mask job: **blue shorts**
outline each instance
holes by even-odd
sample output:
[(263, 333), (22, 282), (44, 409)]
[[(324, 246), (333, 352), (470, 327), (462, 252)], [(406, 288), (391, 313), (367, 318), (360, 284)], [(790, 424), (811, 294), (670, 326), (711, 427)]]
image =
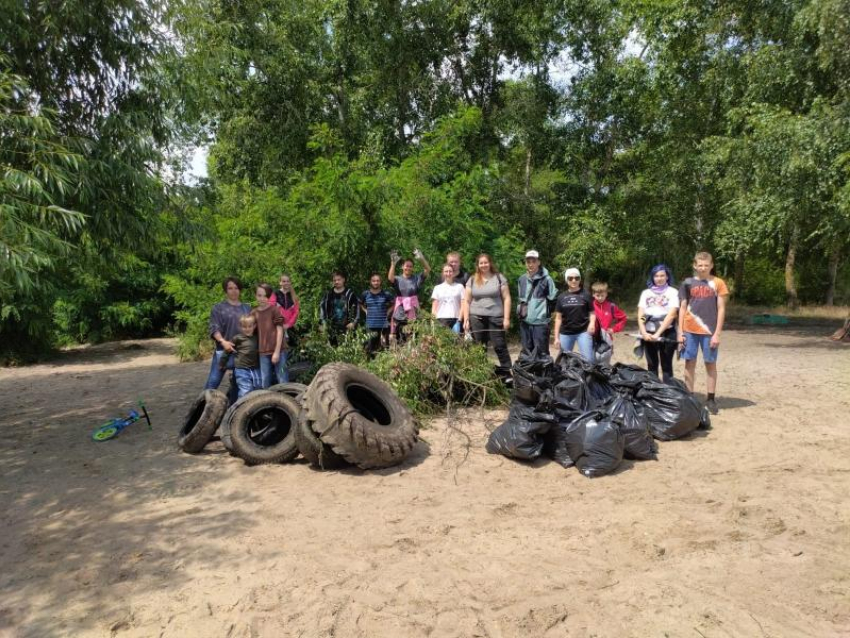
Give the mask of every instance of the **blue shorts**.
[(683, 358), (687, 361), (696, 360), (701, 347), (703, 354), (703, 359), (705, 363), (715, 363), (718, 357), (719, 347), (713, 348), (710, 347), (711, 335), (702, 335), (685, 332), (685, 348)]

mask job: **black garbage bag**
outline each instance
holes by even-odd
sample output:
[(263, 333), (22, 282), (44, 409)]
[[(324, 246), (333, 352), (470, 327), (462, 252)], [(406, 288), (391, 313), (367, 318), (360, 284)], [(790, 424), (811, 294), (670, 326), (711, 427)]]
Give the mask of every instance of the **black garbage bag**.
[(623, 460), (625, 441), (618, 425), (604, 412), (594, 410), (583, 414), (568, 424), (561, 424), (565, 429), (566, 446), (570, 457), (583, 475), (591, 478), (601, 476), (615, 470)]
[(559, 379), (552, 388), (555, 399), (560, 401), (569, 403), (573, 408), (581, 411), (585, 411), (591, 407), (591, 400), (584, 372), (580, 369), (573, 368), (562, 372)]
[(572, 351), (570, 352), (561, 352), (558, 356), (555, 362), (555, 366), (563, 373), (573, 370), (577, 370), (583, 372), (588, 372), (594, 366), (577, 353)]
[(688, 435), (700, 425), (702, 414), (701, 404), (690, 394), (684, 384), (674, 379), (667, 383), (644, 383), (637, 393), (637, 400), (645, 411), (653, 437), (662, 440), (673, 440)]
[(536, 404), (542, 391), (551, 388), (556, 369), (552, 358), (547, 354), (539, 357), (535, 350), (530, 353), (523, 353), (512, 366), (512, 373), (514, 384), (514, 398), (530, 405)]
[(610, 398), (615, 395), (615, 388), (608, 382), (611, 367), (595, 365), (590, 371), (585, 374), (585, 382), (590, 403), (594, 407), (601, 406)]
[(547, 433), (543, 437), (543, 454), (547, 457), (552, 459), (565, 468), (573, 467), (574, 463), (570, 455), (567, 445), (567, 435), (566, 424), (558, 423), (554, 423)]
[(609, 379), (609, 383), (619, 390), (628, 390), (634, 394), (640, 389), (644, 383), (658, 383), (660, 380), (657, 375), (639, 366), (620, 363), (616, 363), (613, 369), (613, 373)]
[(630, 397), (618, 395), (611, 398), (604, 406), (605, 411), (618, 426), (624, 437), (625, 445), (625, 458), (644, 460), (656, 459), (657, 446), (652, 436), (644, 409), (640, 405), (636, 405)]
[(499, 454), (512, 458), (527, 460), (535, 459), (541, 455), (543, 446), (543, 436), (555, 422), (555, 418), (553, 414), (542, 412), (537, 412), (534, 407), (515, 402), (511, 406), (508, 418), (492, 432), (486, 445), (486, 450), (492, 454)]

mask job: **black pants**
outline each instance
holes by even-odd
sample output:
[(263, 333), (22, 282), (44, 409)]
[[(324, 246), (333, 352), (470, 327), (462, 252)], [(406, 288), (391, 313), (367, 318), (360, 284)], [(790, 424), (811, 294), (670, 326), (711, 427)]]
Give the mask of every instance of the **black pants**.
[(520, 332), (522, 347), (522, 351), (529, 354), (535, 352), (538, 357), (543, 357), (549, 355), (549, 343), (550, 333), (548, 324), (533, 325), (523, 322), (520, 322)]
[(671, 327), (662, 334), (665, 341), (660, 342), (648, 341), (643, 342), (645, 356), (647, 361), (647, 367), (649, 371), (658, 375), (659, 361), (662, 373), (659, 377), (665, 382), (674, 377), (673, 370), (673, 359), (677, 346), (677, 334), (675, 328)]
[(370, 338), (366, 347), (367, 352), (370, 357), (374, 355), (377, 352), (387, 347), (389, 343), (389, 337), (390, 327), (384, 328), (369, 328)]
[(449, 329), (453, 329), (458, 320), (455, 318), (438, 318), (437, 321), (443, 326)]
[(512, 363), (508, 350), (505, 331), (503, 327), (504, 320), (502, 316), (496, 317), (470, 315), (470, 327), (473, 338), (477, 343), (483, 344), (486, 349), (488, 343), (492, 343), (495, 352), (499, 360), (499, 374), (503, 376), (509, 376)]

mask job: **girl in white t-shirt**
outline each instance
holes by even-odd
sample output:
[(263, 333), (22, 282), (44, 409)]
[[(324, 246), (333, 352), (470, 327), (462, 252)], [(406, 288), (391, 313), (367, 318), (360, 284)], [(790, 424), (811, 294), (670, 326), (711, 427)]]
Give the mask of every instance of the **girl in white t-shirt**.
[(442, 267), (443, 283), (436, 285), (431, 295), (432, 303), (432, 313), (443, 326), (457, 331), (459, 327), (459, 319), (461, 315), (461, 305), (464, 292), (464, 286), (454, 281), (455, 277), (453, 267), (447, 264)]
[(651, 269), (646, 289), (641, 294), (638, 306), (638, 323), (648, 370), (658, 375), (659, 362), (662, 373), (661, 377), (665, 382), (673, 378), (673, 356), (677, 347), (676, 321), (679, 305), (679, 296), (674, 284), (672, 273), (666, 265), (660, 264)]

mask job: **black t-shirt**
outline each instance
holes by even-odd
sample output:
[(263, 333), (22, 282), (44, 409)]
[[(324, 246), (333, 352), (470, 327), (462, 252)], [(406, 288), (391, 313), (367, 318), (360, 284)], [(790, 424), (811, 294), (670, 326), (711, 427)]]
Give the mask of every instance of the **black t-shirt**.
[(590, 294), (584, 290), (580, 290), (574, 293), (569, 291), (562, 293), (557, 299), (555, 312), (560, 313), (562, 319), (559, 333), (573, 335), (586, 331), (589, 325), (590, 315), (593, 311), (593, 300)]

